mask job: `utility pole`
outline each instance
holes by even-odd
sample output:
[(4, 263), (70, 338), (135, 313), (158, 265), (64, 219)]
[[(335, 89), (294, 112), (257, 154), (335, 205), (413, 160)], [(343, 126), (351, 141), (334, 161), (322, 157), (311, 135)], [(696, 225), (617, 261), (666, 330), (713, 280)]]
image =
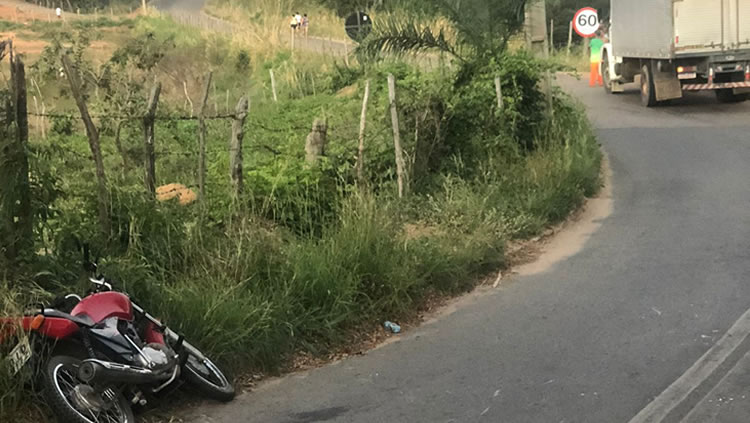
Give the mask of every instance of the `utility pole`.
[[(546, 0), (539, 0), (532, 2), (526, 2), (525, 17), (526, 39), (527, 47), (531, 52), (544, 58), (549, 60), (551, 45), (547, 27), (546, 8)], [(552, 113), (552, 77), (550, 71), (545, 72), (544, 90), (548, 105), (548, 110)], [(551, 23), (550, 28), (553, 28)]]
[(539, 0), (531, 2), (527, 2), (525, 9), (525, 37), (527, 49), (537, 54), (545, 54), (543, 50), (549, 46), (548, 29), (548, 22), (546, 16), (546, 4), (545, 0)]

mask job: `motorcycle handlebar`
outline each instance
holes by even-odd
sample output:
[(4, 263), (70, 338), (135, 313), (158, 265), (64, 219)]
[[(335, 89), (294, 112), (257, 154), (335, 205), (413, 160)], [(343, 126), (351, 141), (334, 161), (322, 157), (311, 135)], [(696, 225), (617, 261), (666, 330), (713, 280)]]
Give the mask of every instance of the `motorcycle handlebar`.
[(102, 278), (98, 279), (94, 278), (89, 278), (89, 281), (94, 284), (97, 288), (97, 290), (104, 290), (111, 291), (113, 286), (109, 283), (102, 277)]

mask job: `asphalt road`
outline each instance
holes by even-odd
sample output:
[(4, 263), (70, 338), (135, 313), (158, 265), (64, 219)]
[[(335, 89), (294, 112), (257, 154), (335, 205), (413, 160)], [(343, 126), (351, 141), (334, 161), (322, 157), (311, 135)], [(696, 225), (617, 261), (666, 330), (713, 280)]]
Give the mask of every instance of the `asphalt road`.
[[(565, 76), (560, 84), (585, 103), (609, 157), (613, 174), (614, 211), (578, 254), (551, 267), (545, 274), (516, 277), (496, 288), (468, 298), (452, 313), (370, 353), (319, 369), (273, 381), (227, 405), (208, 406), (195, 413), (192, 422), (262, 422), (266, 423), (353, 422), (627, 422), (692, 366), (750, 306), (750, 119), (750, 104), (718, 105), (710, 94), (692, 95), (668, 108), (642, 109), (636, 91), (612, 97)], [(679, 421), (703, 398), (693, 398), (669, 421)]]

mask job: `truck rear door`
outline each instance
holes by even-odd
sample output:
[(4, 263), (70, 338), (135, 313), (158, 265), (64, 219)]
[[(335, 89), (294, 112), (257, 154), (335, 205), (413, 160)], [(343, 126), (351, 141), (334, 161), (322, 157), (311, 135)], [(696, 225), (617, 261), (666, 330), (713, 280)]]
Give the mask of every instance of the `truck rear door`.
[(715, 52), (736, 50), (742, 48), (750, 48), (750, 0), (674, 0), (674, 9), (675, 53), (680, 54)]

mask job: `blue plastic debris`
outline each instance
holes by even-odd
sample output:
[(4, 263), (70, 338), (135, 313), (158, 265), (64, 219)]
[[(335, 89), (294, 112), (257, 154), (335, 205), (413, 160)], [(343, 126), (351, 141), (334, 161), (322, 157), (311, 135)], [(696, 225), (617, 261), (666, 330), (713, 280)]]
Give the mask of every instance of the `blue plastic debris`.
[(392, 332), (392, 333), (397, 334), (401, 332), (401, 328), (399, 325), (389, 321), (384, 322), (384, 327)]

